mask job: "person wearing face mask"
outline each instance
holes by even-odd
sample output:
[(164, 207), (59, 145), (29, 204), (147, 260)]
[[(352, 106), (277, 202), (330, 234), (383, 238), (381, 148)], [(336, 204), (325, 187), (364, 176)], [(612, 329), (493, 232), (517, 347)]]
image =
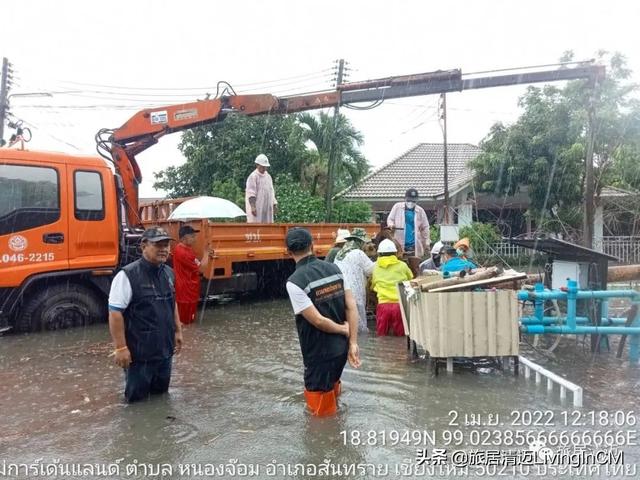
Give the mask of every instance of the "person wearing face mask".
[(426, 213), (423, 208), (417, 205), (418, 196), (418, 192), (415, 188), (411, 188), (406, 191), (405, 197), (405, 201), (396, 203), (392, 208), (387, 219), (387, 225), (394, 230), (394, 237), (404, 248), (406, 257), (413, 257), (422, 258), (430, 248), (430, 237), (429, 224)]
[(467, 260), (471, 258), (470, 249), (470, 241), (468, 237), (464, 237), (457, 242), (453, 246), (456, 250), (458, 257), (463, 258), (461, 259)]

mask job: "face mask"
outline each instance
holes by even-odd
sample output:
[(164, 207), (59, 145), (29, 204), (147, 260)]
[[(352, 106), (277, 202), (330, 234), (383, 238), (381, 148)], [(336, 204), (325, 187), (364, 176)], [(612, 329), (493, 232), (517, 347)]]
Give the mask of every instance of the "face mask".
[(414, 209), (416, 205), (415, 202), (406, 201), (405, 204), (408, 209)]
[(462, 249), (458, 248), (456, 251), (457, 255), (459, 256), (463, 256), (465, 253), (466, 252)]

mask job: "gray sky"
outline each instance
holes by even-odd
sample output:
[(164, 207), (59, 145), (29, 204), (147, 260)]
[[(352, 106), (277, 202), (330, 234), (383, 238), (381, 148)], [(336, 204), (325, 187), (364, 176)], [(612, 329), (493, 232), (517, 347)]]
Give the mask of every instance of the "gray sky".
[[(637, 30), (640, 23), (640, 3), (624, 1), (470, 1), (446, 2), (412, 1), (260, 1), (236, 0), (232, 2), (174, 1), (26, 1), (3, 2), (0, 20), (0, 55), (11, 59), (19, 82), (11, 93), (56, 92), (52, 97), (13, 97), (12, 113), (35, 126), (29, 148), (86, 153), (95, 153), (94, 133), (101, 127), (117, 127), (144, 106), (178, 103), (202, 98), (206, 92), (214, 93), (217, 80), (228, 80), (239, 93), (272, 93), (278, 95), (330, 88), (334, 59), (345, 58), (350, 64), (350, 81), (460, 67), (463, 73), (556, 62), (564, 50), (574, 49), (577, 59), (589, 59), (599, 48), (624, 53), (637, 79), (640, 71), (640, 49)], [(384, 164), (420, 142), (442, 142), (436, 115), (437, 96), (388, 101), (376, 110), (360, 112), (342, 109), (366, 138), (363, 151), (374, 167)], [(479, 143), (494, 121), (512, 122), (518, 116), (517, 99), (525, 87), (507, 87), (448, 95), (449, 142)], [(181, 134), (173, 134), (138, 157), (144, 177), (140, 196), (154, 196), (153, 172), (185, 161), (176, 147)]]

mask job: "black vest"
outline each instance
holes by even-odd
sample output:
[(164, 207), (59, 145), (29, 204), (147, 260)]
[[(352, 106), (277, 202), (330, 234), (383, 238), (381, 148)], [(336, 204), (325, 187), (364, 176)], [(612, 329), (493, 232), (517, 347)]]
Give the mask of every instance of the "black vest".
[[(331, 319), (340, 325), (346, 321), (345, 297), (343, 277), (339, 268), (334, 264), (323, 261), (312, 255), (302, 259), (297, 263), (295, 272), (287, 280), (306, 292), (313, 304), (323, 316)], [(346, 354), (348, 350), (348, 340), (346, 336), (338, 334), (329, 334), (318, 329), (306, 320), (301, 313), (295, 317), (305, 367), (311, 362), (322, 361), (332, 359)]]
[(152, 361), (166, 359), (173, 355), (175, 336), (175, 319), (174, 315), (175, 301), (174, 275), (172, 269), (165, 265), (156, 266), (142, 258), (122, 268), (130, 281), (132, 292), (132, 299), (123, 314), (125, 321), (125, 333), (127, 345), (131, 353), (133, 361)]

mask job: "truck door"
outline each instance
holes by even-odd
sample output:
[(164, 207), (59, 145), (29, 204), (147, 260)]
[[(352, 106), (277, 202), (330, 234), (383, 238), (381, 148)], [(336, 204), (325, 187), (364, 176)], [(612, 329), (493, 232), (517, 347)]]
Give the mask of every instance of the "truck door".
[(28, 161), (7, 160), (0, 157), (0, 287), (19, 287), (26, 278), (32, 275), (68, 269), (68, 225), (67, 210), (64, 204), (67, 198), (66, 179), (66, 165), (62, 163), (49, 163), (45, 165), (37, 165)]
[(102, 267), (116, 267), (119, 247), (118, 238), (117, 202), (115, 196), (115, 187), (110, 170), (91, 166), (80, 166), (74, 167), (68, 166), (69, 241), (69, 265), (71, 269), (92, 269)]

